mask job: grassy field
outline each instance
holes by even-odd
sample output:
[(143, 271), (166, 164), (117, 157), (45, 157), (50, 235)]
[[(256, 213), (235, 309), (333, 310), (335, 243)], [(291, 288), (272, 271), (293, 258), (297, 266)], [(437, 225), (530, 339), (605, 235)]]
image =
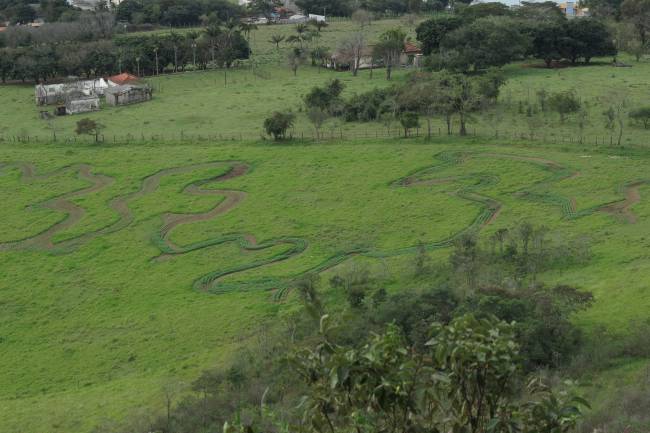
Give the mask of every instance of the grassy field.
[[(323, 84), (333, 78), (340, 78), (346, 86), (343, 97), (392, 84), (384, 80), (384, 70), (366, 71), (353, 78), (350, 72), (335, 72), (303, 65), (295, 78), (284, 62), (288, 47), (283, 45), (279, 53), (268, 40), (272, 33), (293, 33), (293, 25), (261, 26), (251, 35), (254, 61), (227, 72), (227, 86), (222, 71), (195, 72), (147, 78), (155, 90), (154, 99), (149, 103), (123, 107), (103, 107), (102, 111), (85, 115), (66, 116), (47, 121), (39, 118), (39, 108), (34, 104), (33, 85), (0, 86), (0, 95), (6, 103), (0, 107), (0, 140), (10, 141), (28, 137), (50, 141), (56, 132), (58, 140), (75, 139), (75, 123), (84, 116), (98, 121), (105, 126), (103, 133), (106, 141), (205, 139), (259, 139), (263, 134), (262, 122), (274, 110), (291, 109), (299, 113), (293, 135), (311, 137), (314, 131), (302, 109), (302, 96), (314, 86)], [(615, 91), (624, 97), (626, 110), (646, 104), (650, 95), (650, 61), (637, 63), (624, 55), (619, 58), (634, 65), (628, 68), (615, 68), (605, 63), (569, 68), (548, 70), (525, 64), (513, 64), (504, 68), (508, 79), (496, 108), (475, 115), (468, 123), (470, 133), (485, 137), (532, 137), (543, 141), (574, 143), (582, 140), (587, 144), (615, 142), (616, 131), (607, 130), (603, 113)], [(575, 88), (587, 109), (582, 123), (573, 115), (562, 125), (556, 113), (539, 112), (537, 92), (543, 89), (551, 93)], [(334, 119), (325, 123), (323, 130), (328, 136), (344, 134), (348, 138), (389, 133), (385, 126), (378, 123), (356, 124)], [(333, 24), (324, 30), (318, 43), (333, 48), (353, 27), (351, 21)], [(626, 145), (648, 145), (649, 130), (626, 121), (622, 143)], [(374, 41), (379, 33), (389, 28), (405, 24), (398, 20), (384, 20), (376, 22), (365, 30), (369, 42)], [(397, 70), (394, 82), (401, 82), (411, 70)], [(436, 118), (433, 123), (435, 132), (444, 128), (442, 119)], [(395, 121), (391, 128), (393, 135), (399, 131), (399, 125)]]
[[(0, 86), (0, 188), (2, 192), (0, 253), (0, 433), (85, 432), (106, 418), (138, 417), (138, 407), (163, 410), (162, 387), (169, 383), (189, 382), (205, 367), (227, 362), (234, 348), (255, 340), (263, 323), (277, 323), (296, 306), (291, 296), (282, 297), (289, 280), (311, 270), (327, 274), (357, 259), (370, 264), (390, 291), (427, 283), (412, 278), (413, 246), (424, 241), (435, 260), (446, 260), (449, 242), (460, 233), (475, 229), (484, 237), (525, 220), (550, 227), (553, 238), (574, 241), (589, 239), (594, 258), (586, 265), (543, 274), (544, 282), (573, 284), (595, 293), (597, 304), (574, 319), (588, 332), (601, 325), (624, 334), (636, 320), (646, 318), (650, 307), (648, 290), (650, 214), (649, 131), (626, 122), (623, 149), (610, 148), (602, 113), (612, 90), (625, 93), (628, 108), (647, 103), (650, 92), (650, 63), (639, 63), (628, 69), (602, 65), (550, 70), (515, 64), (505, 67), (508, 80), (497, 108), (469, 121), (470, 138), (334, 140), (317, 144), (276, 144), (260, 141), (262, 121), (271, 111), (290, 108), (299, 112), (294, 136), (313, 132), (300, 107), (302, 94), (336, 76), (346, 83), (345, 96), (388, 84), (381, 70), (356, 76), (303, 66), (295, 78), (283, 63), (285, 47), (279, 52), (267, 41), (271, 33), (293, 31), (291, 26), (263, 26), (251, 36), (256, 70), (247, 65), (228, 72), (228, 86), (221, 71), (189, 73), (148, 78), (156, 93), (150, 103), (118, 108), (108, 107), (87, 116), (102, 123), (107, 144), (96, 146), (72, 140), (78, 115), (40, 121), (31, 85)], [(575, 88), (589, 109), (582, 133), (575, 117), (561, 125), (552, 113), (532, 113), (540, 88), (552, 92)], [(371, 137), (386, 127), (379, 124), (347, 124), (331, 119), (324, 128), (327, 134)], [(608, 394), (620, 376), (627, 381), (646, 364), (642, 360), (603, 377), (597, 395)], [(333, 47), (353, 25), (344, 21), (325, 29), (319, 43)], [(388, 20), (375, 23), (367, 30), (369, 41), (386, 28), (404, 23)], [(343, 295), (323, 286), (328, 298), (336, 302)], [(526, 143), (520, 136), (532, 134), (543, 141)], [(113, 145), (113, 136), (121, 143), (128, 134), (136, 143)], [(404, 80), (409, 71), (399, 70), (394, 81)]]
[[(526, 148), (482, 140), (426, 142), (402, 140), (315, 145), (224, 144), (161, 146), (113, 146), (107, 147), (7, 144), (0, 147), (3, 232), (0, 241), (1, 340), (0, 432), (87, 431), (104, 417), (123, 417), (125, 409), (164, 402), (159, 392), (168, 381), (189, 380), (201, 369), (227, 360), (234, 347), (254, 336), (261, 323), (280, 320), (294, 302), (277, 302), (278, 291), (288, 279), (315, 268), (326, 273), (359, 257), (382, 270), (387, 288), (423, 283), (411, 280), (412, 247), (423, 240), (436, 259), (444, 259), (449, 238), (471, 228), (487, 236), (499, 227), (511, 227), (524, 219), (550, 228), (554, 237), (568, 239), (589, 238), (595, 256), (588, 265), (542, 276), (545, 281), (573, 284), (596, 293), (596, 305), (576, 318), (588, 331), (598, 324), (623, 333), (634, 320), (645, 318), (650, 304), (645, 276), (650, 266), (647, 256), (650, 207), (644, 197), (650, 192), (649, 155), (640, 151), (617, 154), (606, 151), (563, 151), (556, 147)], [(234, 272), (205, 285), (195, 284), (204, 276), (227, 271)], [(420, 181), (404, 187), (399, 180), (414, 173)], [(167, 241), (179, 249), (165, 256)], [(193, 220), (217, 207), (220, 213)], [(334, 300), (342, 295), (323, 287)], [(233, 175), (231, 167), (248, 167)], [(183, 221), (169, 230), (173, 218)]]

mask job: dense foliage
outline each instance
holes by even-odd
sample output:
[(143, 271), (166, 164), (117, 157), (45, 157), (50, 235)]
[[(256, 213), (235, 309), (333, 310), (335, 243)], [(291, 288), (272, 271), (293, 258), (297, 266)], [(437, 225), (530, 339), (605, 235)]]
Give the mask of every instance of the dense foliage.
[(616, 55), (616, 49), (613, 43), (613, 37), (603, 22), (590, 18), (567, 20), (556, 6), (545, 3), (537, 4), (526, 4), (515, 12), (499, 4), (486, 3), (467, 7), (458, 15), (449, 16), (443, 15), (425, 21), (417, 27), (416, 32), (424, 53), (430, 55), (429, 65), (437, 69), (445, 68), (463, 71), (484, 69), (491, 66), (502, 66), (514, 60), (522, 59), (528, 56), (544, 60), (548, 67), (552, 62), (565, 59), (575, 64), (581, 58), (588, 64), (592, 57)]

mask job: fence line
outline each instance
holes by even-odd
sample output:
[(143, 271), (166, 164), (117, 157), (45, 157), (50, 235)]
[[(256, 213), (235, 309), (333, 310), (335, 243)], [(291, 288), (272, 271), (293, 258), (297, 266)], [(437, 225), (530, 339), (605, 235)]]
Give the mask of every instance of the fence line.
[[(149, 143), (216, 143), (263, 141), (274, 141), (261, 132), (256, 133), (244, 132), (212, 133), (194, 134), (181, 131), (177, 134), (168, 135), (162, 134), (127, 134), (123, 135), (111, 134), (99, 134), (96, 139), (93, 135), (79, 136), (64, 136), (14, 135), (10, 136), (0, 135), (0, 145), (4, 143), (47, 144), (57, 143), (68, 144), (126, 144)], [(431, 128), (430, 133), (426, 127), (414, 128), (406, 133), (402, 128), (387, 127), (383, 128), (367, 128), (363, 130), (348, 130), (327, 128), (316, 132), (315, 130), (289, 131), (286, 138), (291, 141), (330, 142), (368, 139), (438, 138), (447, 137), (461, 137), (457, 130), (447, 134), (446, 127)], [(496, 130), (486, 133), (470, 126), (465, 137), (471, 138), (496, 139), (563, 145), (580, 145), (613, 146), (617, 145), (618, 138), (613, 135), (586, 135), (582, 136), (549, 134), (532, 131)]]

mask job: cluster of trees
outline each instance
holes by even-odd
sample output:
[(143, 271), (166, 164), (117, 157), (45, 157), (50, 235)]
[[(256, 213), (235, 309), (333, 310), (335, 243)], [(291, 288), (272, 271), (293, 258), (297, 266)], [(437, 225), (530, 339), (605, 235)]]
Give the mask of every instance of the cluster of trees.
[[(77, 19), (81, 15), (80, 10), (73, 7), (65, 0), (41, 0), (37, 2), (25, 0), (0, 0), (0, 22), (8, 21), (13, 24), (27, 24), (32, 22), (37, 18), (41, 18), (47, 22), (66, 21), (72, 21)], [(32, 5), (37, 4), (37, 9)]]
[[(371, 12), (376, 15), (396, 15), (408, 13), (415, 13), (441, 11), (445, 9), (449, 4), (449, 0), (361, 0), (357, 1), (339, 0), (296, 0), (296, 5), (304, 11), (308, 13), (321, 14), (327, 14), (335, 16), (349, 16), (359, 9)], [(464, 0), (458, 3), (470, 4), (468, 0)]]
[(605, 24), (599, 20), (588, 18), (567, 20), (554, 3), (524, 3), (522, 7), (514, 11), (501, 3), (483, 3), (464, 8), (457, 15), (440, 15), (421, 23), (416, 30), (418, 40), (422, 43), (423, 52), (429, 56), (428, 65), (435, 69), (445, 68), (463, 71), (480, 70), (493, 66), (501, 66), (515, 60), (531, 57), (544, 60), (549, 67), (553, 61), (566, 59), (574, 63), (581, 59), (588, 63), (593, 57), (615, 55), (616, 49), (613, 43), (613, 38)]
[[(284, 431), (326, 432), (427, 431), (566, 433), (573, 431), (586, 402), (571, 393), (553, 393), (540, 377), (539, 370), (566, 366), (583, 344), (582, 334), (570, 319), (574, 312), (590, 306), (592, 295), (568, 286), (545, 287), (536, 283), (513, 288), (482, 286), (469, 292), (457, 289), (458, 257), (468, 252), (467, 239), (457, 242), (447, 264), (436, 268), (426, 256), (424, 248), (415, 256), (413, 274), (426, 288), (389, 294), (382, 285), (388, 279), (355, 262), (341, 268), (326, 282), (311, 273), (299, 278), (290, 285), (304, 307), (285, 316), (282, 322), (259, 333), (257, 342), (238, 352), (230, 366), (206, 371), (189, 386), (172, 381), (164, 387), (164, 414), (145, 416), (141, 413), (128, 425), (103, 425), (96, 431), (201, 432), (223, 428), (227, 432)], [(527, 254), (537, 254), (553, 247), (530, 241), (526, 223), (501, 233), (479, 256), (518, 257), (517, 263)], [(347, 297), (348, 306), (329, 307), (321, 294), (321, 289)], [(544, 228), (530, 228), (539, 240)], [(171, 402), (184, 396), (175, 407)]]
[(117, 7), (115, 12), (117, 20), (138, 24), (158, 24), (176, 26), (195, 26), (201, 24), (205, 25), (216, 20), (223, 21), (241, 18), (245, 13), (245, 9), (233, 2), (225, 0), (124, 0)]
[(62, 76), (104, 76), (128, 70), (139, 75), (156, 74), (165, 71), (173, 72), (189, 69), (202, 69), (215, 67), (229, 68), (235, 60), (248, 58), (250, 54), (249, 44), (238, 21), (231, 20), (222, 24), (213, 24), (201, 32), (189, 32), (182, 35), (178, 33), (143, 35), (139, 36), (125, 35), (108, 40), (97, 40), (88, 42), (74, 41), (63, 43), (41, 43), (32, 45), (0, 48), (0, 78), (4, 81), (9, 79), (43, 81)]
[[(321, 87), (315, 86), (304, 96), (303, 100), (308, 117), (315, 129), (316, 135), (320, 137), (320, 131), (324, 123), (331, 117), (339, 117), (347, 121), (375, 121), (380, 120), (390, 122), (397, 120), (401, 123), (407, 137), (410, 130), (419, 126), (420, 115), (426, 117), (428, 136), (431, 136), (431, 119), (437, 115), (445, 119), (448, 134), (451, 134), (452, 119), (457, 116), (460, 135), (467, 135), (467, 121), (472, 112), (495, 103), (505, 79), (499, 70), (493, 69), (482, 75), (472, 76), (448, 72), (432, 73), (419, 73), (411, 76), (406, 83), (382, 89), (376, 89), (360, 94), (356, 94), (345, 100), (340, 96), (344, 87), (340, 80), (336, 79)], [(285, 138), (286, 133), (272, 133), (267, 129), (268, 134), (277, 139)]]

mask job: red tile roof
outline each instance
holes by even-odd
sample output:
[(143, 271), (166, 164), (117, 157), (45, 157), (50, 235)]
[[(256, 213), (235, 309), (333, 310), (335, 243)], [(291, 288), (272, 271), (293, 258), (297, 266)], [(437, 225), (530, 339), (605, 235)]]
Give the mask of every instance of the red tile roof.
[(404, 45), (404, 53), (409, 54), (420, 54), (421, 50), (418, 46), (411, 42), (407, 41)]
[(122, 73), (117, 75), (109, 77), (108, 80), (115, 84), (119, 85), (132, 84), (137, 83), (140, 79), (136, 76), (128, 73)]

